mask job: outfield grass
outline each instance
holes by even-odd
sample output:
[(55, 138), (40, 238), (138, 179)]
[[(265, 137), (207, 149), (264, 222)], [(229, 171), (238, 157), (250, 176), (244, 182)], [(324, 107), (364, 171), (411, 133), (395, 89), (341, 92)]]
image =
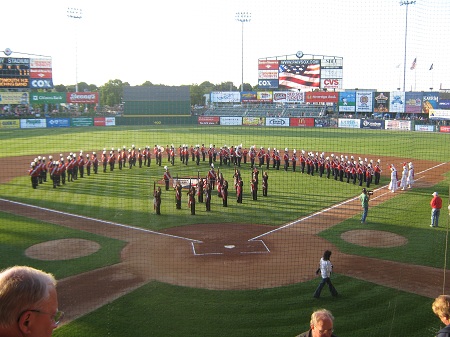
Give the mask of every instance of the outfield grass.
[[(307, 329), (310, 313), (315, 307), (328, 307), (336, 316), (336, 333), (340, 336), (401, 336), (406, 330), (410, 336), (433, 336), (440, 324), (431, 312), (431, 299), (336, 275), (333, 282), (342, 295), (338, 300), (325, 296), (319, 301), (312, 301), (311, 294), (316, 285), (315, 281), (284, 287), (254, 291), (209, 291), (179, 287), (153, 282), (74, 322), (55, 331), (55, 336), (292, 336)], [(117, 170), (88, 177), (55, 189), (47, 183), (32, 191), (26, 171), (29, 163), (24, 161), (23, 175), (0, 187), (0, 197), (44, 207), (155, 230), (197, 223), (231, 223), (280, 225), (360, 194), (359, 186), (289, 172), (269, 170), (269, 197), (252, 203), (249, 191), (250, 170), (248, 166), (240, 168), (244, 178), (244, 204), (237, 206), (230, 188), (229, 208), (224, 212), (219, 199), (213, 196), (212, 212), (208, 213), (198, 204), (196, 217), (188, 216), (187, 197), (183, 194), (183, 210), (175, 211), (174, 191), (163, 192), (162, 217), (153, 216), (152, 201), (153, 182), (162, 180), (163, 167), (155, 166), (154, 157), (150, 168)], [(285, 148), (327, 153), (342, 153), (376, 159), (380, 156), (400, 157), (407, 161), (422, 159), (445, 162), (450, 158), (449, 135), (433, 133), (323, 129), (293, 129), (237, 127), (147, 127), (86, 128), (45, 130), (0, 130), (0, 140), (3, 146), (0, 157), (64, 155), (82, 150), (86, 153), (135, 144), (139, 147), (173, 144), (201, 144), (257, 146)], [(319, 234), (345, 253), (442, 268), (445, 262), (445, 230), (429, 230), (429, 201), (434, 190), (439, 191), (447, 204), (449, 175), (446, 180), (432, 188), (413, 189), (369, 210), (369, 224), (363, 227), (355, 216)], [(62, 278), (106, 265), (117, 263), (123, 242), (93, 235), (0, 212), (0, 265), (26, 264), (47, 270)], [(101, 244), (102, 249), (92, 256), (66, 261), (38, 261), (27, 258), (23, 251), (32, 244), (68, 237), (88, 238)], [(407, 237), (408, 245), (392, 248), (368, 248), (351, 244), (339, 238), (344, 231), (361, 228), (385, 230)], [(208, 169), (207, 161), (198, 166), (192, 162), (183, 167), (177, 158), (176, 165), (170, 169), (174, 177), (205, 175)], [(231, 183), (234, 167), (219, 167), (227, 180)], [(447, 225), (448, 219), (443, 211), (441, 225)], [(381, 184), (387, 184), (388, 180), (385, 175)]]

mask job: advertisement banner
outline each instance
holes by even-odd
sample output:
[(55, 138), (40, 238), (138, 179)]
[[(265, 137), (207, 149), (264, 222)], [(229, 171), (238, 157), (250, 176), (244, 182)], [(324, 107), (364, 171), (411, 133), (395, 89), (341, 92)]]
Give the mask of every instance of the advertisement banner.
[(308, 103), (337, 103), (339, 98), (339, 93), (337, 92), (307, 92), (305, 95), (305, 101)]
[(116, 125), (115, 121), (115, 117), (105, 117), (105, 126), (114, 126)]
[(47, 127), (50, 128), (69, 127), (70, 127), (70, 118), (48, 118), (46, 119)]
[(28, 77), (0, 77), (0, 88), (28, 88), (30, 84), (30, 81)]
[(422, 113), (427, 114), (429, 114), (430, 110), (433, 109), (438, 109), (439, 107), (439, 93), (437, 92), (425, 92), (427, 93), (423, 93), (422, 104)]
[(270, 79), (278, 79), (278, 70), (258, 70), (258, 78), (259, 80)]
[(198, 124), (201, 125), (219, 125), (220, 121), (220, 117), (216, 116), (199, 116), (198, 119)]
[(240, 101), (240, 92), (211, 92), (210, 97), (210, 101), (213, 103), (239, 103)]
[(440, 127), (439, 131), (445, 133), (450, 133), (450, 126), (440, 126)]
[(258, 80), (258, 88), (261, 89), (274, 89), (279, 87), (279, 81), (274, 79), (270, 80), (271, 79), (267, 79), (263, 80)]
[(323, 89), (337, 89), (342, 88), (342, 79), (338, 78), (323, 78), (324, 74), (322, 72), (321, 87)]
[(4, 104), (5, 105), (10, 104), (14, 104), (18, 105), (22, 104), (24, 105), (29, 104), (29, 96), (27, 92), (0, 92), (0, 104)]
[(13, 129), (20, 128), (20, 120), (0, 120), (0, 129)]
[(258, 70), (277, 70), (278, 72), (279, 61), (277, 60), (258, 60)]
[(401, 113), (405, 111), (405, 92), (395, 91), (391, 93), (391, 97), (389, 109), (390, 112)]
[(338, 119), (336, 118), (315, 118), (314, 121), (314, 126), (317, 127), (334, 127), (334, 128), (338, 127)]
[(348, 112), (352, 113), (355, 112), (356, 108), (356, 92), (354, 91), (350, 91), (346, 92), (340, 92), (339, 94), (339, 98), (338, 102), (339, 112)]
[(422, 107), (422, 93), (412, 92), (406, 92), (405, 95), (405, 112), (408, 113), (421, 113)]
[(315, 125), (314, 118), (292, 117), (291, 117), (289, 123), (291, 127), (314, 127)]
[(46, 79), (51, 79), (52, 77), (52, 70), (50, 69), (30, 69), (30, 78), (35, 79), (45, 78)]
[(381, 92), (377, 92), (375, 93), (374, 102), (374, 109), (373, 111), (377, 113), (386, 113), (389, 111), (390, 93)]
[(241, 101), (244, 102), (253, 102), (257, 101), (257, 95), (256, 91), (243, 91), (245, 92), (241, 92)]
[(220, 117), (220, 125), (243, 125), (242, 118), (243, 117)]
[(305, 102), (304, 97), (304, 92), (292, 91), (276, 91), (278, 92), (273, 92), (273, 103), (303, 103)]
[(363, 113), (371, 113), (373, 108), (373, 92), (365, 91), (357, 91), (356, 94), (356, 112)]
[(105, 117), (95, 117), (94, 120), (94, 126), (106, 126), (106, 124)]
[(430, 109), (429, 112), (429, 117), (430, 119), (445, 120), (450, 120), (450, 110), (438, 109)]
[(247, 126), (264, 126), (265, 124), (265, 118), (263, 117), (243, 117), (242, 120), (242, 125)]
[(30, 79), (30, 88), (43, 89), (49, 89), (53, 88), (53, 81), (50, 79)]
[(55, 104), (66, 103), (66, 93), (48, 92), (33, 92), (31, 93), (30, 94), (30, 103), (32, 104), (51, 103)]
[(362, 119), (361, 128), (364, 129), (384, 129), (384, 120), (368, 119)]
[(288, 127), (289, 125), (289, 118), (266, 118), (266, 126), (271, 126)]
[(272, 98), (273, 96), (271, 91), (266, 91), (262, 92), (257, 92), (257, 100), (263, 102), (272, 102)]
[(388, 130), (408, 131), (411, 131), (411, 121), (397, 120), (385, 120), (385, 129)]
[(414, 127), (414, 131), (429, 132), (434, 132), (435, 130), (435, 126), (433, 125), (415, 125)]
[(31, 58), (30, 61), (30, 68), (39, 69), (51, 69), (52, 67), (52, 59), (50, 58)]
[(46, 128), (46, 119), (21, 119), (20, 122), (20, 128), (24, 129), (41, 128)]
[(72, 118), (71, 125), (74, 127), (78, 127), (93, 126), (94, 124), (94, 122), (93, 118), (89, 118), (87, 117), (81, 118)]
[(351, 119), (343, 118), (345, 119), (339, 118), (338, 123), (338, 127), (341, 128), (360, 128), (360, 119)]
[(440, 99), (438, 105), (439, 109), (450, 109), (450, 99)]
[(80, 103), (91, 104), (95, 104), (99, 103), (98, 92), (69, 92), (67, 93), (66, 94), (66, 102), (69, 103), (75, 103), (73, 104)]

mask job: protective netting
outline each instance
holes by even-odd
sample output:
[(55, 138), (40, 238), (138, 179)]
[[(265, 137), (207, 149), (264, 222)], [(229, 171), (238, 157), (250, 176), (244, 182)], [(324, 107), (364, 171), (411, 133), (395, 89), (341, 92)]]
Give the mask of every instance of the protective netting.
[[(188, 335), (207, 335), (219, 327), (229, 327), (234, 335), (254, 334), (277, 335), (280, 330), (290, 335), (308, 325), (297, 324), (299, 311), (305, 315), (316, 307), (328, 307), (336, 316), (336, 328), (348, 335), (361, 335), (361, 327), (353, 322), (364, 313), (378, 321), (363, 333), (375, 336), (389, 329), (397, 336), (405, 314), (399, 307), (413, 303), (421, 318), (414, 321), (419, 332), (438, 328), (430, 309), (431, 298), (445, 291), (446, 245), (448, 217), (443, 208), (439, 228), (430, 228), (430, 199), (437, 190), (447, 204), (448, 147), (432, 144), (446, 144), (448, 136), (442, 133), (326, 128), (241, 127), (174, 125), (70, 129), (58, 129), (49, 134), (44, 130), (2, 130), (3, 142), (17, 145), (2, 160), (2, 253), (4, 265), (29, 264), (54, 273), (59, 279), (60, 309), (67, 311), (67, 324), (54, 333), (85, 333), (82, 327), (95, 323), (92, 332), (100, 330), (119, 335), (116, 329), (130, 319), (142, 319), (156, 335), (178, 335), (166, 314), (186, 322)], [(74, 157), (91, 157), (95, 151), (100, 158), (98, 173), (83, 171), (54, 187), (50, 175), (34, 189), (26, 172), (29, 162), (40, 157), (67, 158), (72, 153)], [(227, 208), (219, 194), (217, 180), (210, 192), (210, 212), (206, 205), (208, 195), (203, 193), (203, 202), (195, 195), (195, 216), (189, 205), (189, 185), (199, 187), (199, 178), (205, 180), (203, 191), (207, 191), (211, 166), (228, 184)], [(320, 279), (315, 273), (324, 250), (332, 250), (333, 275), (331, 279), (339, 294), (335, 299), (325, 286), (319, 300), (312, 297)], [(150, 164), (137, 156), (136, 164), (101, 165), (102, 153), (122, 152), (125, 143), (126, 152), (135, 148), (138, 154), (148, 146), (152, 152)], [(379, 184), (348, 172), (328, 173), (328, 161), (346, 164), (350, 162), (381, 169)], [(397, 168), (400, 183), (404, 164), (414, 167), (414, 182), (392, 193), (389, 189), (391, 165)], [(218, 154), (210, 160), (208, 152), (215, 147), (256, 152), (254, 169), (250, 153), (241, 158), (240, 166)], [(289, 154), (289, 166), (273, 166), (273, 159), (259, 163), (258, 153), (263, 150), (272, 154), (275, 149)], [(362, 188), (372, 191), (366, 223), (361, 223), (362, 206), (359, 198)], [(161, 190), (160, 216), (156, 214), (153, 195), (158, 186)], [(237, 202), (236, 171), (242, 177), (242, 203)], [(259, 178), (256, 201), (251, 192), (251, 182), (257, 170)], [(178, 153), (179, 145), (194, 149), (183, 162)], [(155, 145), (163, 149), (160, 165), (153, 153)], [(176, 149), (173, 163), (164, 149), (173, 145)], [(180, 210), (176, 201), (176, 182), (180, 182)], [(263, 196), (263, 177), (267, 173), (267, 196)], [(182, 307), (197, 301), (195, 312)], [(164, 180), (165, 171), (171, 175), (167, 191)], [(228, 324), (242, 314), (240, 325)], [(294, 153), (298, 156), (295, 172), (292, 163)], [(268, 324), (265, 315), (270, 315), (273, 323)], [(134, 334), (143, 336), (146, 332), (137, 330)], [(195, 150), (197, 144), (200, 150), (198, 160)]]
[[(329, 309), (335, 317), (334, 328), (337, 336), (434, 336), (443, 325), (430, 309), (434, 297), (448, 292), (449, 280), (448, 265), (449, 127), (447, 119), (430, 119), (430, 111), (418, 105), (419, 112), (375, 111), (376, 106), (365, 113), (342, 109), (343, 100), (331, 104), (276, 104), (272, 102), (210, 102), (209, 108), (198, 107), (187, 113), (193, 93), (183, 89), (178, 100), (165, 96), (160, 100), (124, 97), (124, 112), (121, 117), (99, 109), (96, 116), (72, 115), (69, 109), (63, 117), (67, 125), (50, 128), (49, 122), (58, 122), (59, 114), (22, 119), (10, 114), (2, 117), (0, 166), (0, 269), (15, 265), (28, 265), (53, 273), (58, 280), (59, 309), (67, 315), (53, 336), (294, 336), (309, 329), (310, 313), (319, 308)], [(328, 93), (379, 93), (413, 106), (411, 97), (439, 97), (430, 101), (449, 102), (447, 61), (450, 3), (434, 0), (399, 4), (363, 2), (353, 5), (321, 1), (308, 5), (299, 2), (282, 4), (254, 2), (253, 21), (245, 25), (245, 59), (242, 51), (242, 71), (253, 68), (256, 77), (257, 58), (276, 56), (280, 40), (300, 40), (305, 54), (320, 37), (324, 49), (310, 51), (343, 56), (345, 73), (339, 88), (328, 88)], [(206, 71), (205, 80), (215, 81), (216, 67), (225, 67), (229, 58), (241, 56), (241, 42), (224, 27), (201, 51), (205, 64), (194, 72)], [(330, 278), (335, 289), (325, 286), (318, 297), (320, 259), (329, 249), (333, 271)], [(192, 70), (167, 51), (165, 66), (171, 85), (176, 73)], [(432, 228), (430, 200), (436, 191), (443, 201), (438, 228)], [(276, 39), (269, 39), (272, 15), (285, 15)], [(205, 16), (205, 29), (220, 26), (222, 17)], [(369, 194), (367, 218), (363, 221), (362, 188)], [(48, 171), (33, 180), (29, 174), (41, 163)], [(405, 10), (409, 6), (407, 51), (405, 44)], [(319, 24), (329, 26), (328, 33), (319, 36), (314, 27)], [(445, 104), (431, 107), (448, 118)], [(363, 84), (355, 79), (354, 73), (366, 73)], [(369, 54), (380, 54), (376, 60), (362, 61)], [(375, 6), (385, 7), (385, 16), (378, 15)], [(216, 45), (226, 45), (219, 60)], [(216, 5), (220, 16), (227, 6)], [(139, 88), (143, 93), (162, 88)], [(232, 31), (240, 34), (240, 26)]]

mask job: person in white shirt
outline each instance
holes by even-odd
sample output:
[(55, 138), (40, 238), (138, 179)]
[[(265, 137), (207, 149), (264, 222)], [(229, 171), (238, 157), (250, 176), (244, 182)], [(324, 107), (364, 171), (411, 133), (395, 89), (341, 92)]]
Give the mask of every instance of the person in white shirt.
[(332, 296), (337, 297), (338, 293), (332, 283), (330, 278), (332, 271), (333, 266), (332, 265), (330, 259), (332, 252), (328, 250), (326, 250), (323, 255), (320, 261), (320, 265), (315, 274), (321, 274), (322, 279), (313, 296), (315, 298), (319, 298), (322, 290), (327, 283)]

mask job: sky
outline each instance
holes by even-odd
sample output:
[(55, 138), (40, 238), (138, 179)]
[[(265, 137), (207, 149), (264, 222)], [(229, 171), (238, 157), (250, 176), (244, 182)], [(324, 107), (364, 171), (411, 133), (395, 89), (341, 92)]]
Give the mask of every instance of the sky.
[[(197, 0), (168, 2), (134, 0), (120, 1), (54, 0), (22, 0), (18, 2), (7, 1), (3, 4), (1, 21), (4, 31), (0, 40), (0, 51), (11, 48), (13, 57), (38, 57), (33, 55), (52, 56), (53, 83), (69, 85), (81, 82), (100, 86), (115, 78), (136, 86), (148, 81), (154, 84), (177, 85), (200, 84), (206, 80), (215, 84), (231, 81), (238, 87), (241, 83), (242, 71), (245, 83), (256, 85), (258, 80), (258, 59), (286, 55), (294, 59), (297, 51), (309, 54), (343, 57), (343, 88), (394, 90), (405, 87), (406, 91), (427, 91), (441, 88), (450, 89), (450, 0), (418, 0), (407, 7), (394, 0), (369, 1), (365, 0), (316, 0), (312, 1), (296, 0), (271, 1), (265, 0)], [(235, 19), (237, 12), (251, 12), (251, 21), (243, 24)], [(68, 8), (81, 8), (82, 18), (76, 19), (67, 17)], [(406, 17), (408, 25), (405, 63), (405, 39)], [(415, 70), (409, 70), (415, 58), (417, 62)], [(242, 63), (242, 44), (244, 57)]]

